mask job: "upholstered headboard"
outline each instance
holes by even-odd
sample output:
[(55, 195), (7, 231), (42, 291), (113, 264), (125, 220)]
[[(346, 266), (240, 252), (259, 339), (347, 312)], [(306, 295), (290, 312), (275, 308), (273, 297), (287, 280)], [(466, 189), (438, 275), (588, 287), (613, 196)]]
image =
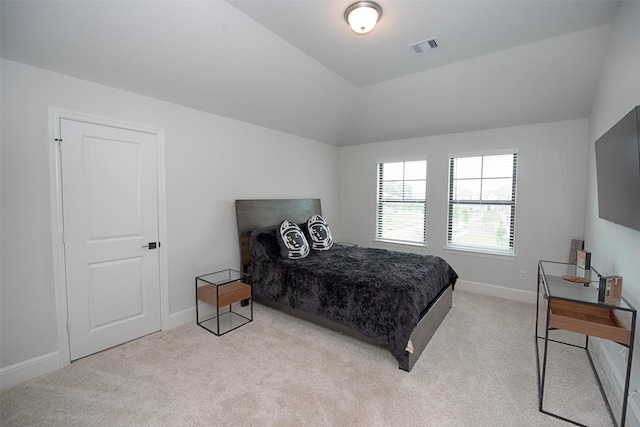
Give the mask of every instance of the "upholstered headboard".
[(250, 234), (252, 230), (270, 227), (276, 227), (285, 219), (292, 221), (299, 224), (306, 222), (309, 217), (316, 214), (322, 215), (320, 199), (255, 199), (253, 200), (236, 200), (236, 213), (242, 269), (244, 272), (250, 261), (249, 240)]

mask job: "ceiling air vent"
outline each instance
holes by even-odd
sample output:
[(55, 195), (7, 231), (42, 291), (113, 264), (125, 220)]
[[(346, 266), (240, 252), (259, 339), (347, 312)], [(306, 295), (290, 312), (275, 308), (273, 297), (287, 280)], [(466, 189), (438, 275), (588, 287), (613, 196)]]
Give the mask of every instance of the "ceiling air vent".
[(440, 47), (436, 37), (422, 41), (415, 43), (409, 45), (410, 50), (416, 55), (417, 55), (438, 49)]

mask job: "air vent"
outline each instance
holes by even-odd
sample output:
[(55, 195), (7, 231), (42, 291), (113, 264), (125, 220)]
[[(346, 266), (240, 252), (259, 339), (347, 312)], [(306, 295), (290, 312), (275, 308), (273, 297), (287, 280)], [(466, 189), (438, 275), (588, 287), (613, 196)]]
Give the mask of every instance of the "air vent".
[(433, 38), (422, 41), (415, 43), (409, 45), (410, 50), (416, 55), (417, 55), (432, 51), (439, 48), (440, 46), (437, 40), (437, 37), (433, 37)]

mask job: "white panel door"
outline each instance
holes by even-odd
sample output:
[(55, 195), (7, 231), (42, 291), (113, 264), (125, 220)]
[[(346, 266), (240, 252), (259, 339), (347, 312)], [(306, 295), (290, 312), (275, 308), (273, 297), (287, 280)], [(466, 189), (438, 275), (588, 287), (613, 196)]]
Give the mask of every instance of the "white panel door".
[(66, 280), (71, 361), (161, 329), (159, 262), (159, 248), (153, 249), (146, 247), (151, 242), (158, 242), (158, 185), (157, 136), (152, 134), (65, 119), (61, 119), (62, 182)]

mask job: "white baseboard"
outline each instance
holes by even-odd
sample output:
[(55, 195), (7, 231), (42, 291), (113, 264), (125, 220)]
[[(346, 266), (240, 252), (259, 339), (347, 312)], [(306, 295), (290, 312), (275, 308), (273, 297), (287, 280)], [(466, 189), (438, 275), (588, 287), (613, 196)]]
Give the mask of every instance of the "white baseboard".
[(0, 369), (0, 389), (4, 389), (45, 374), (57, 370), (62, 367), (59, 353), (56, 351), (11, 365)]
[[(167, 329), (171, 329), (178, 326), (192, 322), (195, 322), (196, 316), (196, 311), (195, 307), (192, 307), (173, 314), (169, 315), (169, 320), (168, 324)], [(214, 308), (206, 303), (200, 303), (198, 308), (201, 319), (204, 317), (210, 316), (215, 314)]]
[[(4, 389), (39, 376), (59, 369), (64, 366), (61, 359), (59, 352), (56, 351), (11, 365), (4, 368), (0, 369), (0, 389)], [(497, 297), (527, 302), (535, 303), (536, 297), (536, 293), (517, 290), (496, 286), (462, 280), (458, 280), (456, 284), (456, 288), (462, 290)], [(196, 313), (195, 307), (189, 308), (169, 315), (165, 330), (174, 328), (195, 321)], [(204, 304), (199, 307), (201, 311), (201, 315), (206, 316), (213, 314), (212, 308)]]
[(166, 329), (170, 329), (186, 324), (190, 322), (194, 322), (196, 313), (195, 307), (193, 307), (168, 315), (168, 324)]
[[(56, 370), (62, 367), (58, 351), (56, 351), (0, 369), (0, 389), (4, 389), (39, 376)], [(457, 280), (456, 289), (484, 295), (535, 304), (537, 296), (536, 292), (518, 290), (492, 285), (462, 280)], [(169, 315), (167, 329), (171, 329), (195, 320), (196, 313), (195, 306)], [(628, 426), (640, 427), (640, 409), (634, 400), (630, 398), (627, 415)], [(604, 366), (613, 366), (614, 362), (613, 358), (600, 344), (596, 344), (594, 339), (594, 350)], [(608, 379), (613, 382), (616, 390), (622, 389), (618, 375)]]
[[(616, 359), (619, 355), (607, 350), (600, 339), (590, 339), (592, 352), (598, 359), (603, 367), (604, 373), (607, 379), (612, 385), (615, 395), (619, 402), (622, 401), (621, 397), (624, 392), (624, 377), (625, 373), (616, 369), (607, 368), (616, 366)], [(629, 395), (626, 421), (625, 425), (633, 427), (640, 427), (640, 409), (634, 397)], [(616, 416), (619, 416), (619, 412), (616, 411)]]
[[(56, 351), (14, 364), (0, 369), (0, 389), (4, 389), (57, 370), (64, 366), (58, 351)], [(190, 308), (168, 316), (169, 321), (166, 330), (191, 322), (195, 321), (195, 308)]]
[[(484, 295), (535, 304), (537, 297), (537, 291), (535, 292), (516, 290), (508, 288), (463, 280), (459, 279), (456, 283), (456, 289)], [(617, 354), (609, 352), (599, 339), (591, 340), (593, 352), (598, 358), (603, 367), (608, 380), (612, 384), (616, 397), (619, 401), (624, 389), (624, 374), (615, 369)], [(633, 427), (640, 427), (640, 408), (633, 396), (629, 396), (628, 403), (626, 425)]]
[(473, 282), (460, 279), (456, 283), (455, 288), (461, 290), (484, 295), (535, 304), (537, 297), (537, 292), (519, 290), (481, 283)]

